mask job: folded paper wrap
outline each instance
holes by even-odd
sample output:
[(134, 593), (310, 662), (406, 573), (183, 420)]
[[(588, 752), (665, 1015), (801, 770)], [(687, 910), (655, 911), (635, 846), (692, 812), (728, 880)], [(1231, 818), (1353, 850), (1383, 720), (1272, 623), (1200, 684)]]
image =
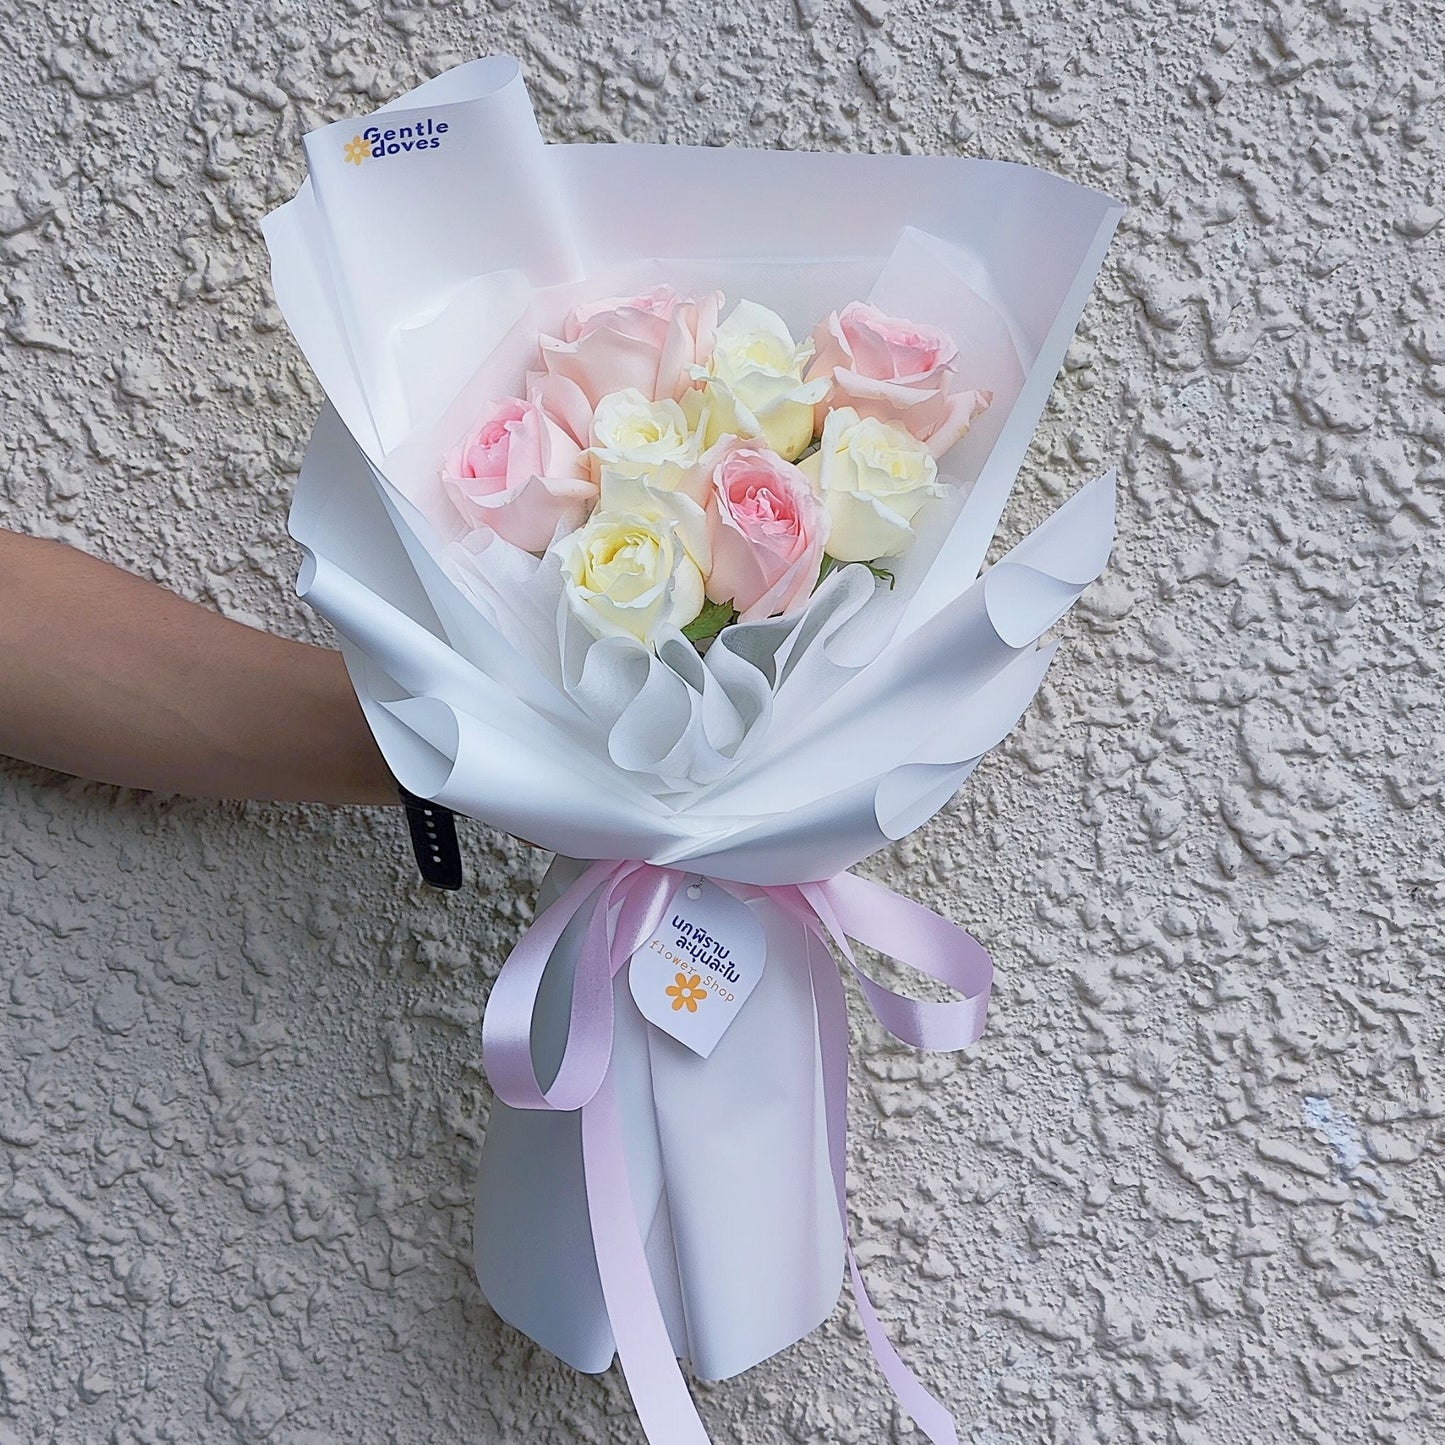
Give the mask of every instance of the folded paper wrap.
[[(277, 300), (328, 396), (302, 470), (289, 525), (305, 553), (298, 591), (335, 625), (358, 696), (390, 766), (407, 789), (557, 851), (544, 891), (550, 902), (582, 873), (575, 860), (630, 860), (765, 891), (829, 880), (934, 816), (1027, 707), (1053, 654), (1040, 640), (1105, 564), (1113, 536), (1113, 475), (1096, 480), (986, 571), (985, 553), (1121, 209), (1111, 198), (1030, 168), (975, 160), (635, 145), (543, 145), (515, 61), (489, 56), (435, 78), (369, 117), (328, 126), (306, 138), (309, 181), (265, 223)], [(519, 390), (525, 355), (578, 302), (661, 282), (746, 296), (778, 311), (797, 334), (854, 297), (951, 333), (971, 384), (993, 391), (993, 405), (939, 466), (950, 495), (886, 591), (856, 566), (833, 573), (800, 616), (729, 628), (700, 659), (690, 647), (643, 655), (569, 632), (543, 569), (470, 538), (440, 489), (439, 461), (486, 400)], [(616, 975), (608, 1088), (618, 1110), (635, 1217), (672, 1350), (708, 1379), (740, 1372), (813, 1328), (835, 1305), (842, 1265), (815, 985), (823, 937), (762, 893), (753, 897), (770, 943), (764, 980), (707, 1060), (645, 1023)], [(589, 1226), (581, 1115), (497, 1103), (483, 1150), (477, 1225), (477, 1278), (500, 1314), (579, 1369), (605, 1369), (615, 1347)], [(530, 1044), (539, 1079), (557, 1067), (567, 1035), (583, 907), (545, 967)]]
[[(624, 976), (616, 979), (614, 1054), (630, 1181), (649, 1261), (675, 1352), (707, 1380), (731, 1377), (807, 1334), (833, 1310), (842, 1280), (842, 1236), (828, 1168), (818, 1038), (806, 954), (822, 946), (774, 905), (759, 908), (768, 934), (768, 965), (748, 1006), (706, 1060), (646, 1023), (632, 1003)], [(488, 1299), (500, 1315), (579, 1369), (596, 1373), (610, 1366), (615, 1348), (593, 1256), (582, 1167), (580, 1113), (515, 1110), (499, 1100), (493, 1105), (478, 1182), (476, 1265)], [(552, 1072), (560, 1060), (577, 951), (590, 915), (583, 911), (570, 924), (549, 966), (533, 1050), (541, 1076)], [(544, 883), (538, 908), (553, 904), (583, 865), (559, 857)]]

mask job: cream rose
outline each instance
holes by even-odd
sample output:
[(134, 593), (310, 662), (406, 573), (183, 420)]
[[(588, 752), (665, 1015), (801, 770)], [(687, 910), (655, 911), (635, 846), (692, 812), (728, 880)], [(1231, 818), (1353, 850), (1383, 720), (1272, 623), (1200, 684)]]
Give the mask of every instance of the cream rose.
[(567, 605), (594, 637), (629, 636), (651, 648), (664, 627), (682, 628), (699, 616), (704, 600), (703, 573), (686, 548), (676, 523), (630, 513), (598, 510), (585, 525), (554, 543), (551, 550), (560, 562)]
[(806, 384), (802, 375), (813, 355), (812, 342), (795, 343), (783, 319), (763, 306), (741, 300), (717, 329), (715, 346), (709, 364), (693, 368), (692, 375), (708, 392), (707, 440), (710, 445), (726, 435), (761, 440), (787, 460), (796, 459), (814, 439), (814, 406), (827, 392), (830, 383), (826, 377)]
[(700, 393), (692, 393), (687, 407), (672, 399), (651, 401), (634, 388), (603, 396), (592, 419), (587, 455), (592, 474), (599, 479), (606, 474), (644, 477), (662, 486), (676, 486), (684, 472), (698, 460), (703, 441)]
[(643, 518), (659, 527), (672, 529), (705, 577), (711, 569), (711, 554), (708, 525), (704, 504), (684, 488), (674, 488), (647, 477), (620, 472), (604, 471), (600, 492), (600, 509), (610, 513), (621, 513)]
[(542, 372), (530, 379), (547, 406), (581, 443), (586, 441), (591, 415), (601, 399), (609, 393), (635, 389), (649, 401), (679, 398), (692, 387), (691, 368), (706, 364), (712, 353), (721, 293), (710, 293), (696, 298), (684, 297), (670, 287), (662, 286), (640, 296), (610, 298), (575, 308), (564, 324), (562, 338), (541, 337)]
[(586, 476), (581, 448), (536, 402), (507, 397), (493, 404), (480, 422), (445, 460), (442, 481), (462, 517), (474, 527), (487, 529), (526, 552), (542, 553), (560, 528), (570, 530), (582, 524), (597, 497), (597, 487)]
[(914, 539), (913, 518), (928, 501), (945, 493), (937, 477), (937, 464), (925, 445), (903, 428), (872, 418), (861, 417), (853, 408), (840, 408), (827, 414), (819, 449), (799, 464), (818, 491), (831, 520), (828, 554), (841, 562), (873, 562), (903, 553)]
[(958, 388), (955, 372), (959, 353), (951, 338), (939, 328), (891, 317), (868, 303), (852, 302), (820, 323), (814, 333), (815, 355), (807, 374), (810, 381), (823, 380), (829, 385), (819, 409), (819, 421), (827, 410), (850, 407), (863, 416), (899, 425), (927, 444), (930, 453), (937, 459), (965, 435), (974, 420), (991, 402), (991, 392)]
[(772, 451), (731, 439), (709, 452), (708, 534), (711, 547), (711, 567), (707, 580), (707, 596), (716, 603), (732, 603), (743, 623), (793, 613), (805, 605), (816, 585), (829, 533), (829, 517), (805, 473)]

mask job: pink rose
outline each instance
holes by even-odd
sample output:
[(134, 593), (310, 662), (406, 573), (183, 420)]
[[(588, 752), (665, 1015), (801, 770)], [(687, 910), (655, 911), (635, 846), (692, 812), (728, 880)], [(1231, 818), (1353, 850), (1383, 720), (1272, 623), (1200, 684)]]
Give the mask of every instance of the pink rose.
[(731, 602), (745, 622), (788, 614), (804, 607), (817, 582), (829, 530), (828, 515), (803, 472), (769, 449), (727, 438), (712, 449), (699, 464), (708, 470), (707, 513), (713, 564), (707, 582), (707, 597), (716, 602)]
[(562, 338), (541, 337), (542, 372), (528, 379), (550, 412), (569, 428), (575, 440), (586, 443), (592, 413), (603, 395), (634, 388), (648, 401), (679, 400), (693, 385), (690, 367), (705, 365), (712, 353), (721, 295), (714, 292), (696, 299), (683, 297), (666, 285), (632, 298), (609, 298), (577, 307), (565, 321)]
[(596, 485), (586, 478), (581, 448), (536, 400), (500, 399), (443, 465), (443, 483), (463, 518), (475, 527), (489, 530), (527, 552), (541, 553), (550, 545), (559, 527), (568, 532), (582, 525), (596, 500)]
[(953, 341), (938, 328), (887, 316), (871, 304), (854, 301), (819, 324), (814, 333), (815, 356), (805, 379), (831, 378), (833, 388), (818, 407), (815, 424), (820, 432), (828, 410), (851, 406), (859, 415), (901, 426), (925, 444), (936, 459), (962, 438), (975, 418), (991, 403), (991, 392), (957, 389), (954, 372), (959, 353)]

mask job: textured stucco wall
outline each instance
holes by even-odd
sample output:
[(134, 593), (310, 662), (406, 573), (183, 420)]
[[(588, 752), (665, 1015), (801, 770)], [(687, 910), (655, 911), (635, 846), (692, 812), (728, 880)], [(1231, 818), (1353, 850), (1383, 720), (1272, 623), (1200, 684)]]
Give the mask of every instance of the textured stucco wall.
[[(323, 636), (293, 597), (284, 512), (319, 396), (269, 300), (258, 219), (300, 181), (300, 134), (491, 48), (523, 55), (549, 136), (958, 152), (1027, 160), (1112, 191), (1131, 205), (1017, 491), (1014, 530), (1117, 457), (1124, 485), (1117, 562), (1073, 619), (1041, 703), (951, 808), (870, 868), (971, 925), (995, 947), (1002, 977), (990, 1034), (967, 1058), (919, 1058), (857, 1025), (853, 1199), (862, 1257), (898, 1343), (946, 1393), (970, 1442), (1431, 1442), (1445, 1430), (1445, 1211), (1442, 1206), (1440, 611), (1445, 382), (1445, 9), (1377, 0), (1262, 5), (1130, 0), (1083, 6), (932, 1), (310, 0), (262, 5), (3, 0), (0, 152), (1, 516), (14, 526), (65, 537), (224, 611), (298, 636)], [(447, 899), (415, 887), (396, 817), (142, 798), (0, 767), (0, 961), (6, 989), (0, 1074), (0, 1443), (636, 1442), (621, 1378), (579, 1378), (500, 1325), (480, 1303), (468, 1268), (472, 1170), (488, 1112), (475, 1029), (489, 976), (528, 913), (541, 861), (477, 825), (465, 831), (472, 887)], [(843, 1306), (823, 1331), (750, 1375), (699, 1392), (718, 1442), (907, 1440)]]

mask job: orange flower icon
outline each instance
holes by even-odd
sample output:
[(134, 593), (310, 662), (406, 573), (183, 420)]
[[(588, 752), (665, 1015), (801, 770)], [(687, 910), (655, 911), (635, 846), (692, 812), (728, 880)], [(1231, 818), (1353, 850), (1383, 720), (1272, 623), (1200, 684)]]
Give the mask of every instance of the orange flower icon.
[(371, 147), (359, 134), (345, 145), (345, 159), (352, 164), (361, 165), (371, 155)]
[(689, 976), (680, 972), (675, 975), (675, 984), (666, 988), (665, 993), (673, 999), (672, 1006), (673, 1011), (679, 1011), (685, 1007), (691, 1013), (696, 1013), (699, 1004), (707, 995), (700, 985), (700, 976), (696, 974)]

